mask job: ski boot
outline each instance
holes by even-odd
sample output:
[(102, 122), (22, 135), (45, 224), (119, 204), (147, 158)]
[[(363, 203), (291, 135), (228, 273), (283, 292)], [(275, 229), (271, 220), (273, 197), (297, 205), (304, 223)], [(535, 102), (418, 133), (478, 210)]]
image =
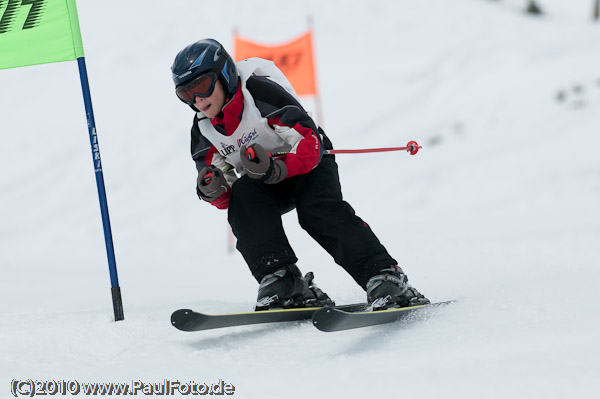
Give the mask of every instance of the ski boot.
[(367, 283), (367, 301), (374, 311), (392, 308), (406, 307), (430, 304), (429, 300), (408, 283), (407, 277), (399, 266), (394, 265), (380, 271), (381, 274), (372, 277)]
[(294, 263), (283, 267), (263, 277), (260, 283), (255, 310), (258, 311), (276, 308), (318, 307), (327, 305), (334, 306), (334, 302), (321, 290), (313, 283), (314, 275), (311, 271), (303, 278), (299, 269)]

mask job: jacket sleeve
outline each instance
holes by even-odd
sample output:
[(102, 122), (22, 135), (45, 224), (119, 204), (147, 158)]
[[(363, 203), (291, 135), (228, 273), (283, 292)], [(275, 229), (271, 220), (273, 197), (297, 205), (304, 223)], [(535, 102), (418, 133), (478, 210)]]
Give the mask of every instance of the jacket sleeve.
[(319, 164), (324, 150), (322, 130), (318, 129), (317, 125), (296, 99), (282, 87), (267, 77), (253, 76), (248, 79), (246, 85), (253, 97), (256, 105), (262, 116), (266, 118), (270, 126), (292, 147), (289, 153), (285, 156), (284, 161), (288, 170), (288, 177), (305, 174), (309, 172)]
[[(229, 164), (226, 163), (224, 158), (210, 142), (201, 133), (199, 129), (197, 116), (194, 116), (194, 120), (191, 131), (191, 154), (196, 166), (198, 173), (206, 166), (213, 165), (219, 168), (224, 174), (226, 180), (230, 187), (231, 187), (236, 178), (235, 172), (232, 170), (225, 172)], [(217, 199), (210, 200), (204, 197), (196, 186), (196, 192), (199, 198), (220, 209), (227, 209), (231, 192), (231, 188)]]

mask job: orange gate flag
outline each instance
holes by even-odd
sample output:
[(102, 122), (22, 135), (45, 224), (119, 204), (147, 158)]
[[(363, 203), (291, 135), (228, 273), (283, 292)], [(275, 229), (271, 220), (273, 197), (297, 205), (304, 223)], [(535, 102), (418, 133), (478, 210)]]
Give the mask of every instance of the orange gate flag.
[(235, 52), (234, 57), (236, 62), (249, 58), (256, 57), (267, 59), (273, 61), (277, 67), (281, 70), (291, 83), (298, 95), (317, 95), (317, 89), (313, 56), (312, 35), (310, 31), (300, 37), (290, 42), (277, 46), (267, 46), (259, 44), (243, 39), (236, 35), (235, 39)]

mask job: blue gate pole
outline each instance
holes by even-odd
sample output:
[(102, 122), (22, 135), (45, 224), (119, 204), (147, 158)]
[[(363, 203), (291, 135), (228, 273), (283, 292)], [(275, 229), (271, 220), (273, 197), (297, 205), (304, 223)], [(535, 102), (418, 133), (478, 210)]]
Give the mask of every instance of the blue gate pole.
[(85, 108), (95, 172), (98, 193), (100, 204), (109, 269), (111, 284), (111, 290), (115, 321), (124, 320), (123, 308), (117, 272), (112, 235), (105, 188), (99, 147), (94, 118), (86, 66), (84, 57), (77, 58)]

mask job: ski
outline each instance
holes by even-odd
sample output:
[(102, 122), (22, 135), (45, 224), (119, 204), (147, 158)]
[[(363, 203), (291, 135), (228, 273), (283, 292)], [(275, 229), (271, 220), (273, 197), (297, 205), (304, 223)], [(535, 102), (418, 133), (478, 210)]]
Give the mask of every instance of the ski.
[[(273, 309), (262, 311), (247, 312), (243, 313), (219, 314), (208, 314), (196, 312), (190, 309), (179, 309), (172, 313), (171, 318), (171, 322), (174, 327), (180, 330), (189, 332), (238, 326), (260, 324), (308, 320), (322, 307), (309, 307), (305, 308)], [(348, 312), (364, 310), (369, 306), (365, 303), (354, 304), (337, 306), (332, 308)]]
[(378, 311), (358, 311), (350, 312), (332, 307), (327, 307), (321, 308), (314, 313), (312, 317), (313, 325), (318, 329), (325, 332), (334, 332), (395, 322), (405, 318), (410, 315), (420, 311), (425, 308), (444, 306), (453, 301), (447, 301), (432, 304), (390, 309)]

